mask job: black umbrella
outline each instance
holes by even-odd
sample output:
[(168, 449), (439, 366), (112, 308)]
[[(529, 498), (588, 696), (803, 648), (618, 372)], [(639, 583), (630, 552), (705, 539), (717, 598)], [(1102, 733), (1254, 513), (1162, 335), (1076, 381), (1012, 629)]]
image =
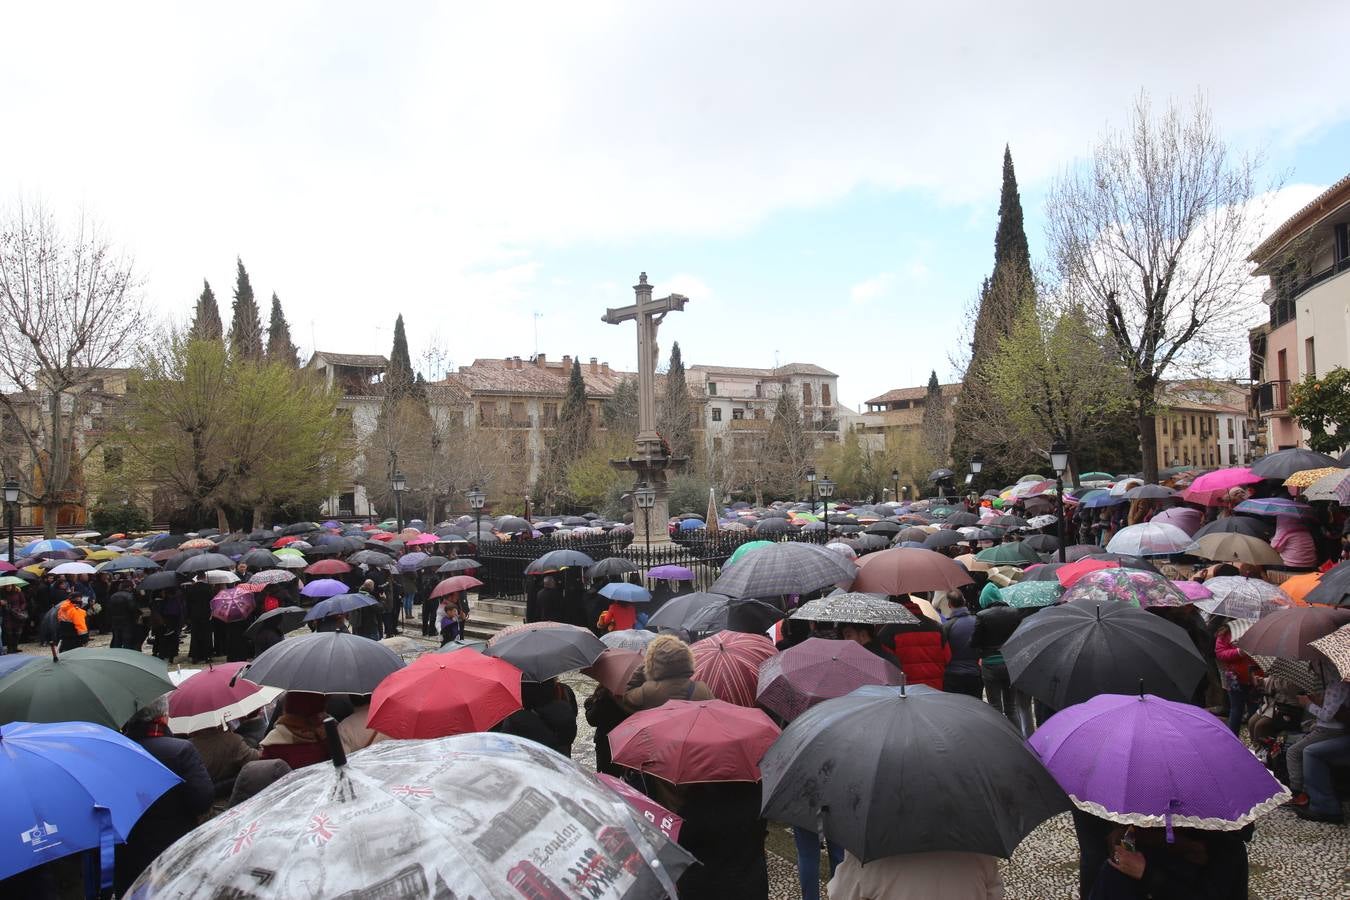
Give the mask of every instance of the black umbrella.
[(753, 526), (753, 533), (758, 536), (783, 534), (792, 530), (788, 520), (781, 518), (767, 518)]
[(695, 618), (706, 608), (730, 600), (726, 595), (700, 591), (676, 596), (664, 603), (648, 620), (648, 627), (652, 629), (665, 628), (677, 630), (687, 630), (687, 623)]
[(247, 552), (240, 558), (240, 562), (250, 568), (263, 569), (275, 567), (279, 559), (267, 549), (257, 548)]
[(507, 516), (500, 519), (496, 525), (496, 530), (505, 533), (529, 532), (534, 529), (530, 522), (520, 517)]
[(1260, 458), (1249, 467), (1253, 475), (1265, 479), (1277, 479), (1282, 481), (1296, 472), (1322, 468), (1339, 467), (1343, 464), (1324, 454), (1302, 448), (1295, 448), (1278, 451)]
[(280, 533), (283, 536), (292, 536), (305, 534), (322, 531), (322, 527), (318, 523), (310, 522), (299, 522), (287, 526), (282, 529)]
[(888, 520), (882, 520), (869, 525), (864, 528), (864, 533), (881, 535), (889, 537), (894, 535), (905, 529), (900, 523)]
[(1006, 528), (1024, 528), (1028, 526), (1027, 520), (1019, 516), (1011, 514), (1005, 514), (994, 520), (993, 524)]
[(926, 549), (937, 550), (962, 543), (965, 539), (955, 531), (946, 529), (926, 535), (922, 542)]
[(1308, 603), (1323, 604), (1329, 606), (1340, 606), (1350, 593), (1350, 562), (1341, 562), (1326, 571), (1315, 587), (1306, 594), (1304, 598)]
[(289, 690), (330, 694), (370, 694), (386, 676), (404, 666), (404, 661), (394, 652), (377, 641), (343, 632), (318, 632), (281, 642), (266, 650), (240, 672), (240, 676), (256, 683)]
[(234, 569), (234, 563), (229, 557), (215, 553), (204, 553), (187, 560), (175, 568), (176, 572), (183, 575), (195, 574), (211, 570), (230, 570)]
[(437, 569), (441, 566), (449, 562), (449, 559), (443, 556), (429, 555), (418, 563), (416, 567), (418, 571)]
[(761, 759), (764, 817), (815, 831), (819, 829), (865, 863), (892, 855), (926, 852), (977, 852), (1006, 858), (1039, 823), (1070, 808), (1068, 798), (1004, 716), (976, 698), (927, 688), (866, 685), (847, 695), (817, 704), (794, 720)]
[(895, 542), (912, 541), (921, 543), (925, 541), (930, 533), (927, 529), (916, 526), (911, 526), (900, 530), (894, 539)]
[(218, 545), (214, 552), (234, 558), (242, 556), (255, 549), (255, 545), (251, 543), (240, 541), (227, 541)]
[(331, 616), (348, 613), (357, 609), (376, 605), (378, 601), (369, 594), (359, 593), (349, 593), (338, 595), (322, 600), (314, 605), (305, 615), (304, 620), (309, 622), (318, 621)]
[(1157, 484), (1143, 484), (1126, 491), (1125, 495), (1129, 500), (1152, 499), (1162, 499), (1174, 497), (1177, 492), (1170, 488)]
[(451, 574), (475, 570), (481, 568), (482, 564), (477, 560), (466, 558), (458, 558), (449, 560), (440, 566), (437, 570), (437, 574)]
[(354, 565), (364, 565), (374, 567), (381, 567), (391, 565), (394, 561), (393, 556), (385, 552), (374, 550), (360, 550), (351, 555), (347, 561)]
[(973, 513), (966, 511), (959, 511), (948, 516), (945, 521), (949, 525), (955, 528), (960, 527), (973, 526), (979, 524), (979, 517)]
[(724, 631), (729, 631), (762, 635), (775, 623), (784, 618), (784, 612), (772, 603), (755, 599), (727, 599), (704, 607), (689, 619), (680, 630), (687, 632), (692, 636), (701, 637)]
[(178, 553), (163, 562), (163, 569), (171, 571), (176, 571), (182, 565), (190, 559), (204, 554), (204, 549), (199, 548), (195, 548)]
[(1129, 604), (1112, 601), (1076, 601), (1045, 609), (1026, 619), (1001, 648), (1012, 680), (1016, 687), (1058, 710), (1105, 693), (1129, 694), (1144, 692), (1175, 701), (1188, 702), (1207, 667), (1185, 630), (1158, 616)]
[(850, 583), (857, 575), (857, 569), (853, 562), (836, 552), (815, 544), (784, 542), (762, 548), (738, 560), (736, 564), (724, 569), (712, 586), (712, 591), (730, 596), (762, 598), (790, 594), (803, 594), (839, 583)]
[(180, 580), (175, 572), (171, 571), (152, 572), (140, 582), (140, 588), (147, 591), (161, 590), (178, 586)]
[(156, 536), (151, 538), (145, 542), (144, 547), (147, 551), (154, 552), (164, 550), (175, 549), (188, 539), (185, 534), (166, 534)]
[(1197, 540), (1205, 535), (1213, 533), (1239, 533), (1269, 541), (1274, 536), (1274, 524), (1270, 520), (1244, 515), (1236, 514), (1218, 518), (1204, 525), (1194, 533), (1193, 538)]
[(1064, 565), (1057, 562), (1052, 562), (1032, 568), (1026, 572), (1020, 582), (1043, 582), (1047, 581), (1052, 582), (1058, 582), (1057, 571)]
[(499, 634), (490, 641), (485, 654), (503, 659), (520, 669), (525, 680), (542, 682), (564, 673), (590, 666), (607, 647), (588, 629), (551, 622), (543, 622), (524, 626), (512, 631)]
[(1075, 562), (1087, 556), (1091, 556), (1096, 555), (1102, 552), (1102, 548), (1096, 545), (1074, 544), (1065, 548), (1065, 556), (1066, 562)]
[(1022, 543), (1041, 553), (1056, 551), (1059, 546), (1058, 540), (1054, 535), (1042, 534), (1035, 534), (1026, 538)]
[(270, 542), (276, 539), (276, 533), (267, 529), (258, 529), (251, 532), (247, 535), (247, 539), (251, 541), (261, 541)]
[(296, 606), (287, 606), (278, 608), (262, 614), (246, 629), (245, 634), (252, 638), (260, 626), (269, 623), (280, 633), (284, 634), (296, 629), (304, 622), (307, 610)]
[(950, 469), (944, 468), (940, 468), (933, 471), (928, 477), (929, 483), (935, 483), (953, 478), (953, 473)]
[(591, 566), (587, 571), (587, 576), (591, 578), (606, 578), (619, 576), (639, 570), (639, 566), (629, 559), (615, 556), (607, 558)]

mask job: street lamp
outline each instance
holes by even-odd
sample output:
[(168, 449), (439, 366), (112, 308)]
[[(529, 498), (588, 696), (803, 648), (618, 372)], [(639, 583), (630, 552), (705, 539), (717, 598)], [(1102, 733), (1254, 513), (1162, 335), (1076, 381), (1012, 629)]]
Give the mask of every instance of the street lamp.
[(15, 479), (7, 479), (3, 487), (8, 535), (8, 554), (6, 558), (12, 565), (14, 559), (14, 507), (19, 498), (20, 486)]
[(816, 483), (816, 488), (822, 500), (823, 508), (822, 517), (828, 524), (828, 499), (834, 493), (835, 483), (828, 479), (828, 475), (823, 475)]
[(403, 528), (403, 522), (401, 506), (401, 498), (403, 493), (407, 487), (406, 477), (401, 472), (395, 472), (392, 478), (392, 488), (394, 493), (395, 503), (396, 522), (398, 530), (401, 532)]
[(897, 467), (892, 469), (891, 475), (895, 488), (893, 492), (893, 496), (897, 502), (901, 502), (900, 485), (900, 474)]
[(1055, 472), (1057, 492), (1056, 491), (1057, 517), (1056, 527), (1059, 547), (1058, 552), (1060, 563), (1066, 562), (1065, 549), (1063, 488), (1063, 475), (1068, 466), (1069, 452), (1068, 446), (1061, 441), (1055, 441), (1050, 448), (1049, 454), (1052, 468)]
[(474, 511), (475, 519), (475, 546), (481, 541), (481, 512), (485, 504), (486, 494), (475, 484), (466, 494), (470, 508)]
[(655, 506), (656, 498), (656, 492), (648, 482), (638, 482), (634, 488), (634, 495), (637, 505), (643, 512), (643, 517), (646, 548), (649, 554), (651, 549), (650, 526), (649, 520), (650, 510)]
[(811, 506), (811, 514), (814, 515), (815, 502), (814, 487), (816, 480), (816, 473), (813, 466), (807, 466), (805, 473), (805, 477), (808, 484), (808, 496)]

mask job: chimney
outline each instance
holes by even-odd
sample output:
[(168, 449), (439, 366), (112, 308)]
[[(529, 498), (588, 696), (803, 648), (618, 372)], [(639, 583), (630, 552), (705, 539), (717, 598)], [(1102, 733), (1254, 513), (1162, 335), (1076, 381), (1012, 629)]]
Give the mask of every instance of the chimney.
[(536, 355), (535, 361), (536, 365), (540, 368), (546, 368), (546, 354), (541, 352)]
[(564, 354), (562, 358), (563, 375), (569, 374), (572, 367), (572, 356)]
[(593, 357), (589, 359), (589, 369), (592, 374), (598, 374), (599, 370), (597, 358)]
[(601, 370), (604, 375), (610, 375), (610, 367), (608, 362), (603, 362), (601, 365)]

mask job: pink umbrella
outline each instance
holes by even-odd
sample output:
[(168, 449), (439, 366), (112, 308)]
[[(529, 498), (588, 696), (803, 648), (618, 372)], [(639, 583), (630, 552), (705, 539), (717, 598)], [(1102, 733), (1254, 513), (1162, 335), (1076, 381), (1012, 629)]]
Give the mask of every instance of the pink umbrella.
[(256, 606), (256, 599), (252, 588), (230, 587), (220, 591), (210, 601), (211, 618), (227, 623), (242, 621), (252, 614)]
[(423, 533), (404, 542), (406, 547), (427, 545), (436, 543), (438, 539), (437, 535), (430, 533)]
[(1190, 601), (1204, 600), (1213, 597), (1212, 592), (1200, 582), (1185, 580), (1172, 580), (1172, 584)]
[(201, 729), (222, 727), (229, 720), (241, 718), (264, 706), (282, 693), (281, 689), (261, 686), (243, 678), (235, 678), (247, 662), (234, 662), (215, 666), (206, 671), (199, 671), (170, 694), (168, 702), (169, 726), (176, 733), (190, 733)]
[(672, 841), (677, 841), (683, 819), (619, 779), (609, 774), (598, 773), (596, 777), (608, 787), (618, 793), (621, 798)]
[(456, 575), (443, 580), (436, 585), (431, 594), (431, 599), (437, 599), (441, 597), (482, 586), (483, 582), (476, 578), (466, 575)]
[(1261, 478), (1253, 474), (1248, 467), (1233, 467), (1204, 474), (1196, 478), (1181, 496), (1186, 501), (1208, 506), (1217, 505), (1222, 496), (1234, 487), (1259, 483)]
[(774, 643), (765, 635), (724, 631), (694, 643), (691, 647), (695, 662), (695, 679), (705, 682), (716, 698), (744, 707), (755, 707), (760, 664), (777, 653)]
[(1192, 536), (1202, 526), (1204, 517), (1201, 511), (1190, 507), (1179, 506), (1169, 508), (1153, 516), (1149, 521), (1157, 523), (1169, 524), (1179, 528), (1187, 534)]

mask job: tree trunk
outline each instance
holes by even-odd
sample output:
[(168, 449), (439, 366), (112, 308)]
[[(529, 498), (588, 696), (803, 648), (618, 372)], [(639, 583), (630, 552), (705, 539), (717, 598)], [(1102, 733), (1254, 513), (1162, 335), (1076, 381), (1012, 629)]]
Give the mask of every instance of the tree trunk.
[(56, 537), (60, 505), (58, 502), (49, 499), (42, 502), (41, 507), (43, 511), (43, 532), (44, 538), (50, 539)]
[(1145, 483), (1153, 483), (1157, 481), (1159, 472), (1157, 446), (1157, 436), (1153, 417), (1154, 393), (1151, 385), (1146, 392), (1142, 389), (1136, 391), (1136, 414), (1141, 454), (1141, 469)]
[(230, 526), (226, 512), (223, 506), (217, 505), (216, 508), (217, 524), (216, 526), (222, 534), (228, 534), (230, 531)]
[(264, 516), (264, 511), (262, 505), (258, 505), (253, 508), (252, 515), (252, 530), (258, 530), (262, 528)]

